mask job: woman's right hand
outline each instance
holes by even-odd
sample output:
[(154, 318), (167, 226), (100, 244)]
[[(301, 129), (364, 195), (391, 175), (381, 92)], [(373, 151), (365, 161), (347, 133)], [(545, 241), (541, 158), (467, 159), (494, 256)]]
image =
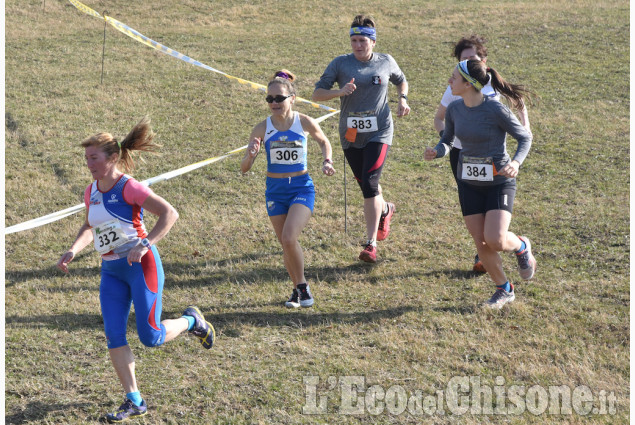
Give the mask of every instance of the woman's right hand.
[(341, 96), (346, 96), (352, 94), (356, 89), (356, 85), (354, 84), (355, 78), (352, 78), (350, 82), (349, 82), (340, 90)]
[(258, 155), (260, 148), (261, 142), (261, 138), (255, 137), (250, 142), (248, 146), (248, 150), (250, 158), (254, 158)]
[(428, 161), (435, 159), (436, 159), (437, 155), (437, 150), (433, 148), (429, 147), (426, 147), (425, 150), (424, 159)]
[(71, 250), (69, 250), (63, 254), (57, 263), (57, 267), (66, 273), (68, 273), (68, 264), (74, 259), (75, 253)]

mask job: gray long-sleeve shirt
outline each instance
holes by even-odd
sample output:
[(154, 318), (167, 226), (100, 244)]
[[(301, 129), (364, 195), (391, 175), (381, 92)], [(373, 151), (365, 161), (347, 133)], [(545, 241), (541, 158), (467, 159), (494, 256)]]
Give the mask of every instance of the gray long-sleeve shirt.
[(500, 175), (495, 175), (493, 181), (462, 180), (462, 164), (465, 157), (492, 158), (495, 170), (499, 170), (512, 160), (506, 150), (506, 137), (508, 133), (518, 141), (518, 147), (513, 159), (522, 164), (528, 154), (532, 141), (532, 135), (519, 121), (506, 105), (492, 99), (485, 97), (483, 103), (475, 107), (467, 107), (462, 99), (452, 102), (447, 109), (445, 119), (445, 128), (443, 136), (435, 148), (437, 152), (437, 157), (442, 157), (448, 154), (453, 145), (455, 135), (461, 140), (462, 144), (457, 171), (457, 178), (474, 185), (493, 185), (500, 184), (513, 179)]
[[(392, 56), (387, 54), (373, 53), (371, 59), (367, 62), (360, 62), (352, 53), (337, 57), (329, 64), (315, 87), (330, 90), (336, 82), (342, 88), (355, 77), (354, 83), (358, 88), (350, 95), (341, 97), (341, 107), (339, 127), (340, 138), (343, 149), (351, 147), (362, 148), (371, 141), (392, 145), (393, 126), (391, 113), (388, 103), (388, 83), (399, 85), (407, 79)], [(345, 138), (348, 117), (363, 114), (377, 117), (378, 130), (371, 132), (358, 132), (354, 143), (349, 143)]]

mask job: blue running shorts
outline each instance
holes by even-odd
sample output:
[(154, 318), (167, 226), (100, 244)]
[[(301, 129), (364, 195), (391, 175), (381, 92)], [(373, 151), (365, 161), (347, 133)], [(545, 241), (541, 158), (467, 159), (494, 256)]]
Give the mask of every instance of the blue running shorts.
[(307, 206), (313, 212), (315, 197), (315, 191), (313, 182), (308, 173), (296, 177), (276, 178), (267, 177), (266, 182), (266, 190), (265, 195), (267, 212), (269, 216), (273, 216), (287, 214), (291, 205), (297, 203)]

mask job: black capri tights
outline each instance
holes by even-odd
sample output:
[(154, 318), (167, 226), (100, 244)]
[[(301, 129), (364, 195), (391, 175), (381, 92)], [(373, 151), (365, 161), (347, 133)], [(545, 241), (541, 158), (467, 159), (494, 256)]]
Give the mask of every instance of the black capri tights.
[(352, 147), (344, 150), (345, 156), (353, 173), (355, 178), (360, 186), (365, 199), (376, 197), (380, 194), (379, 187), (379, 181), (381, 174), (390, 146), (386, 144), (382, 143), (373, 142), (360, 149)]

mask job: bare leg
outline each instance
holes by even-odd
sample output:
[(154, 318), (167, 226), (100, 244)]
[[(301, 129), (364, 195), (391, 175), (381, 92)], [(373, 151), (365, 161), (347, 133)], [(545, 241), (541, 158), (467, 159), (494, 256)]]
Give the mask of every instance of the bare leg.
[(365, 217), (368, 240), (376, 240), (377, 236), (377, 232), (381, 215), (383, 211), (384, 205), (384, 199), (381, 193), (373, 198), (364, 198), (364, 217)]
[(110, 358), (113, 365), (125, 392), (128, 393), (138, 391), (135, 375), (135, 363), (134, 356), (128, 344), (125, 346), (109, 349)]
[(513, 233), (508, 230), (511, 220), (512, 215), (508, 211), (502, 210), (491, 210), (486, 213), (485, 220), (484, 237), (486, 243), (499, 252), (513, 252), (518, 250), (521, 245), (520, 239)]
[(165, 326), (166, 330), (166, 334), (164, 342), (165, 343), (172, 340), (178, 336), (178, 335), (187, 330), (189, 323), (185, 318), (181, 317), (176, 319), (167, 319), (160, 322)]
[(271, 216), (270, 219), (283, 250), (284, 263), (295, 288), (298, 284), (306, 282), (304, 271), (304, 258), (302, 249), (298, 241), (301, 232), (308, 222), (311, 216), (311, 210), (304, 205), (298, 204), (293, 204), (286, 215)]
[(506, 283), (507, 279), (502, 266), (502, 260), (498, 252), (486, 243), (485, 237), (486, 219), (486, 215), (480, 214), (465, 216), (464, 219), (467, 228), (475, 242), (478, 254), (487, 272), (496, 285), (502, 285)]

